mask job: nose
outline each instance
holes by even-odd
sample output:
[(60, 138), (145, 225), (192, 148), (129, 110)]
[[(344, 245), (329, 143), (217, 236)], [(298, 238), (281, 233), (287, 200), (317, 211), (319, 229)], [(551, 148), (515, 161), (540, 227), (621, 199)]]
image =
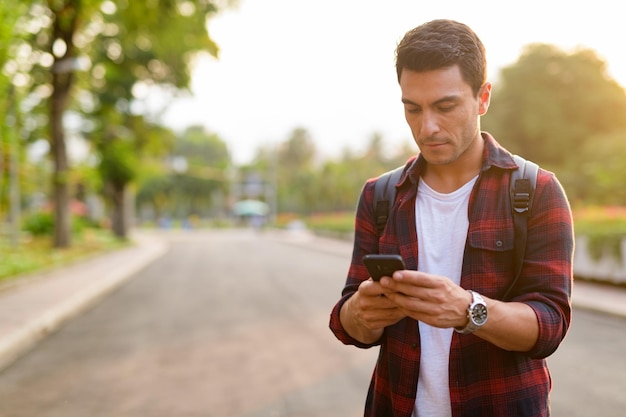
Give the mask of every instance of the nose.
[(431, 137), (433, 134), (438, 133), (439, 129), (437, 115), (433, 112), (425, 111), (422, 116), (421, 125), (421, 136), (426, 137)]

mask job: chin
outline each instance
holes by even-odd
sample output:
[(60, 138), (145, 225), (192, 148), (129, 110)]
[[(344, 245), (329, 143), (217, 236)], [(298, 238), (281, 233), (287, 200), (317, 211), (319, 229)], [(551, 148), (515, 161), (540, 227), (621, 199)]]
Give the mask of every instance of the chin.
[(444, 155), (440, 153), (426, 152), (422, 152), (422, 154), (427, 163), (431, 165), (446, 165), (454, 162), (457, 158), (453, 155), (448, 154)]

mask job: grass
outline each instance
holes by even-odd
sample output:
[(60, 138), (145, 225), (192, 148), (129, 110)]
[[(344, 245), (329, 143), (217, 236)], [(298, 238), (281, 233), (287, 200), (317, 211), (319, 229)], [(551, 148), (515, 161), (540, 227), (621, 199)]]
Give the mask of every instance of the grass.
[(97, 229), (85, 229), (79, 234), (74, 236), (71, 247), (63, 249), (56, 249), (52, 247), (52, 240), (51, 236), (31, 237), (23, 237), (17, 245), (11, 245), (7, 238), (3, 237), (0, 243), (0, 283), (16, 278), (29, 273), (60, 267), (102, 252), (122, 248), (130, 243), (115, 238), (109, 230)]

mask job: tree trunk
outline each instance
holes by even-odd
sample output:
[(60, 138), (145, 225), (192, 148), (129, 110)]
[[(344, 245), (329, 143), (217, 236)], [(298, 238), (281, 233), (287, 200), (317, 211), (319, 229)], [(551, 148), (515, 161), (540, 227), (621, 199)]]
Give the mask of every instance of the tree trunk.
[(55, 222), (54, 247), (59, 248), (69, 247), (71, 243), (70, 212), (69, 205), (70, 201), (69, 188), (69, 169), (63, 123), (63, 116), (66, 108), (71, 87), (73, 83), (73, 76), (75, 57), (75, 47), (73, 43), (73, 37), (77, 27), (80, 4), (79, 0), (70, 0), (56, 4), (56, 8), (52, 9), (55, 17), (52, 29), (52, 36), (50, 42), (50, 51), (54, 52), (52, 46), (58, 40), (63, 40), (66, 46), (65, 52), (61, 57), (54, 55), (55, 59), (52, 69), (52, 94), (50, 100), (50, 137), (52, 157), (54, 164), (53, 182), (52, 186), (54, 202)]
[(112, 219), (112, 230), (115, 236), (121, 239), (126, 239), (127, 235), (126, 206), (126, 186), (112, 185), (111, 190), (113, 206)]
[(52, 186), (53, 190), (55, 220), (54, 247), (59, 248), (69, 247), (71, 243), (70, 223), (68, 175), (69, 168), (68, 163), (63, 124), (62, 119), (69, 90), (69, 86), (60, 79), (68, 76), (70, 74), (53, 74), (53, 92), (50, 103), (51, 148), (54, 165), (53, 182)]

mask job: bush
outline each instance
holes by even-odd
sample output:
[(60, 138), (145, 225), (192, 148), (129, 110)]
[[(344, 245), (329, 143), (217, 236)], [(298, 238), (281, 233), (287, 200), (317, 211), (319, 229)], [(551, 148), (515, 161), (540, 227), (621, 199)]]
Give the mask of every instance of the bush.
[(48, 213), (40, 212), (41, 213), (36, 213), (29, 216), (24, 219), (22, 228), (26, 231), (35, 236), (52, 235), (54, 230), (54, 219), (52, 213)]
[[(40, 212), (38, 213), (32, 214), (25, 218), (23, 222), (22, 229), (34, 236), (50, 236), (54, 233), (55, 221), (52, 213), (44, 212)], [(98, 227), (96, 223), (87, 219), (87, 218), (79, 216), (73, 216), (71, 220), (71, 229), (73, 234), (80, 234), (87, 228), (91, 228)]]
[(613, 255), (616, 259), (621, 260), (621, 248), (622, 242), (626, 237), (626, 207), (608, 206), (603, 207), (589, 206), (590, 207), (580, 208), (574, 211), (574, 217), (575, 225), (574, 229), (577, 236), (586, 236), (589, 241), (589, 248), (591, 256), (595, 259), (599, 259), (603, 256), (609, 254)]

